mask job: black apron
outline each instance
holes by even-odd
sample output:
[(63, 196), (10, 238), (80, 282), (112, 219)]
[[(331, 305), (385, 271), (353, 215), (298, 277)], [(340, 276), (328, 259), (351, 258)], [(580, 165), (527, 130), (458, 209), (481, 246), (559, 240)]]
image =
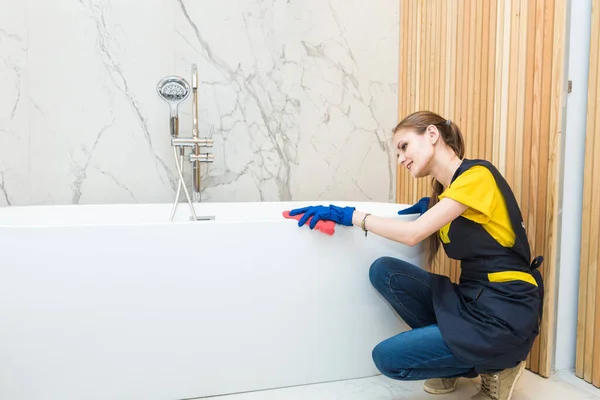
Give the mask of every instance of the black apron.
[(539, 331), (542, 310), (543, 284), (541, 275), (537, 269), (544, 258), (538, 257), (530, 263), (530, 250), (521, 213), (513, 193), (508, 184), (496, 168), (485, 160), (464, 160), (453, 176), (452, 181), (474, 165), (484, 166), (491, 172), (505, 200), (515, 237), (515, 244), (510, 248), (502, 246), (479, 224), (460, 216), (451, 223), (448, 234), (449, 243), (442, 243), (447, 256), (461, 261), (461, 272), (459, 284), (453, 284), (447, 276), (432, 274), (433, 302), (438, 324), (443, 338), (456, 357), (462, 361), (474, 366), (476, 372), (481, 373), (500, 370), (513, 367), (526, 358)]

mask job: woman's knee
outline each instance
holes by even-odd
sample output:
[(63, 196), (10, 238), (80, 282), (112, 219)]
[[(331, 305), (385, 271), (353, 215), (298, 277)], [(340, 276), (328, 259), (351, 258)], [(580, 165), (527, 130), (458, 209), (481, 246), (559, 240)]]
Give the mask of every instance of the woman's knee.
[(390, 277), (392, 274), (407, 275), (414, 275), (416, 267), (409, 263), (402, 260), (387, 256), (383, 256), (375, 260), (371, 265), (369, 271), (369, 278), (373, 286), (379, 290), (389, 283)]
[(378, 371), (385, 376), (390, 378), (399, 380), (406, 379), (411, 369), (402, 368), (400, 365), (397, 365), (398, 356), (397, 351), (398, 349), (391, 348), (388, 341), (383, 341), (376, 346), (372, 351), (372, 359)]
[(370, 281), (375, 288), (379, 289), (388, 282), (391, 269), (390, 267), (394, 260), (393, 258), (384, 256), (377, 259), (371, 264), (369, 271), (369, 277)]
[(376, 367), (383, 375), (388, 376), (393, 373), (392, 372), (391, 358), (387, 349), (385, 349), (385, 342), (382, 342), (373, 348), (372, 353), (372, 358), (374, 363)]

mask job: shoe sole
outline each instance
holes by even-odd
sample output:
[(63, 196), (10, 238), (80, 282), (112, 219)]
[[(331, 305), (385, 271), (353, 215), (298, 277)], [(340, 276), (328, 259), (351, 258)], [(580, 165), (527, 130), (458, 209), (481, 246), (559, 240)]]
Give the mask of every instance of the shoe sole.
[(524, 362), (520, 364), (520, 367), (516, 377), (508, 395), (507, 400), (509, 400), (512, 398), (513, 392), (523, 372), (526, 368), (526, 362), (525, 364)]
[(437, 395), (440, 394), (447, 394), (452, 392), (456, 389), (454, 388), (447, 389), (443, 390), (433, 389), (425, 388), (424, 386), (424, 390), (428, 393)]
[(453, 392), (456, 388), (458, 381), (452, 388), (446, 389), (436, 389), (430, 388), (426, 386), (423, 386), (424, 390), (428, 393), (433, 394), (445, 394)]

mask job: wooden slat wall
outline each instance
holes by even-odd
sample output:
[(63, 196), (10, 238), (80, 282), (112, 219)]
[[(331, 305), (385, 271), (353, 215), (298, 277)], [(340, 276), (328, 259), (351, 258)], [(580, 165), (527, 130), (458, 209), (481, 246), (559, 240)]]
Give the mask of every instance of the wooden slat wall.
[[(544, 300), (545, 310), (542, 329), (528, 360), (528, 367), (543, 376), (550, 376), (554, 318), (554, 279), (556, 252), (557, 209), (559, 142), (562, 119), (564, 48), (566, 21), (566, 0), (400, 0), (401, 22), (399, 88), (399, 120), (417, 110), (431, 110), (457, 122), (466, 138), (466, 158), (484, 158), (496, 165), (514, 190), (524, 216), (533, 255), (544, 255), (545, 261), (541, 270), (548, 290)], [(423, 196), (430, 195), (430, 179), (414, 180), (404, 168), (398, 168), (397, 202), (411, 204)], [(460, 273), (457, 262), (447, 259), (442, 249), (433, 272), (446, 274), (456, 281)]]
[(598, 313), (600, 309), (600, 295), (597, 290), (600, 285), (600, 273), (598, 273), (598, 261), (600, 257), (600, 247), (598, 242), (600, 222), (600, 169), (600, 102), (598, 98), (600, 90), (600, 0), (592, 0), (592, 13), (588, 97), (584, 177), (584, 189), (582, 222), (580, 272), (576, 359), (576, 375), (600, 388), (600, 317)]

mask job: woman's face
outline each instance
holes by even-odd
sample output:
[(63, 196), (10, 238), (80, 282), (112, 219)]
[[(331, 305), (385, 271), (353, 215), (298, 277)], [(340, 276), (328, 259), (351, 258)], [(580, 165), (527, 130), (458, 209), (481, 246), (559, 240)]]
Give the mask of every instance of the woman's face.
[(415, 130), (409, 129), (403, 129), (396, 132), (393, 139), (393, 144), (398, 156), (398, 163), (408, 169), (414, 178), (418, 178), (426, 176), (430, 174), (430, 163), (434, 154), (434, 145), (436, 138), (437, 129), (432, 133), (431, 125), (424, 134), (418, 134)]

